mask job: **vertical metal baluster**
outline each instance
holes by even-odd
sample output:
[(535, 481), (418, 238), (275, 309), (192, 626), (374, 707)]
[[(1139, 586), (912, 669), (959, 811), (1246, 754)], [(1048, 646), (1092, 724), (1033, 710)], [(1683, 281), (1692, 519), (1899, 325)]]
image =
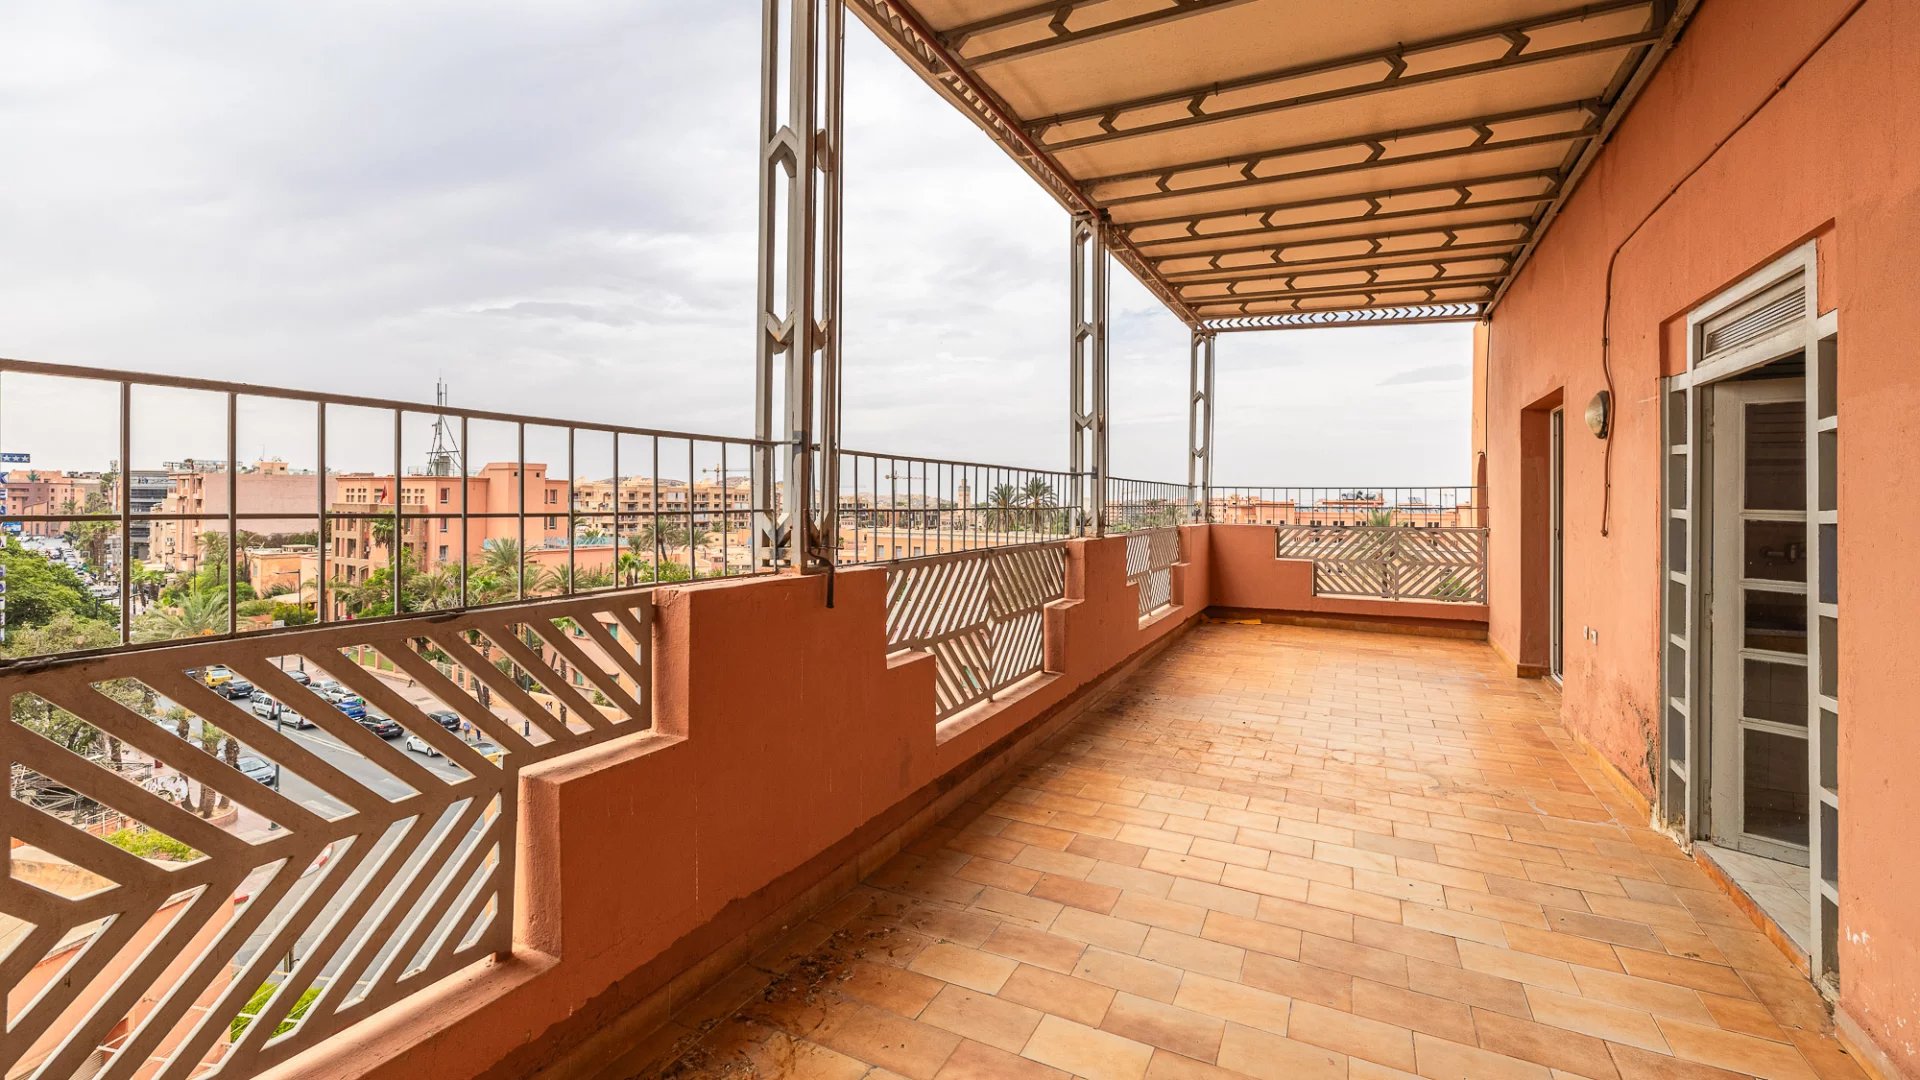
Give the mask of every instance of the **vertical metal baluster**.
[(228, 540), (226, 583), (227, 607), (227, 631), (229, 635), (238, 633), (237, 612), (238, 535), (237, 478), (237, 394), (228, 390), (226, 397), (226, 442), (228, 499), (227, 516)]
[(131, 529), (131, 476), (132, 468), (130, 432), (131, 384), (122, 380), (119, 384), (119, 398), (120, 514), (119, 530), (120, 538), (120, 640), (123, 645), (131, 642), (130, 628), (132, 615), (130, 581), (132, 574)]

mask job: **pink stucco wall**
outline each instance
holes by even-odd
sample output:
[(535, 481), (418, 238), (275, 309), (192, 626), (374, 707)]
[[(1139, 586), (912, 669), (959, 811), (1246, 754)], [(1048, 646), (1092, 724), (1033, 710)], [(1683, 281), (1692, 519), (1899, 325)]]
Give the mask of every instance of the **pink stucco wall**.
[(1055, 709), (1143, 650), (1187, 625), (1210, 602), (1208, 529), (1187, 526), (1171, 610), (1142, 623), (1136, 589), (1125, 581), (1125, 538), (1071, 542), (1067, 567), (1067, 598), (1048, 610), (1047, 670), (1001, 701), (934, 724), (932, 657), (887, 658), (883, 567), (840, 572), (832, 608), (826, 607), (824, 577), (785, 577), (665, 589), (658, 596), (655, 642), (655, 730), (548, 763), (523, 777), (516, 953), (445, 981), (276, 1069), (275, 1076), (351, 1075), (410, 1080), (422, 1076), (517, 1075), (545, 1063), (795, 896), (825, 872), (822, 857), (850, 857), (905, 808), (930, 800), (940, 780)]
[[(1920, 812), (1920, 728), (1909, 703), (1920, 669), (1909, 626), (1920, 599), (1912, 546), (1920, 531), (1920, 455), (1912, 451), (1920, 388), (1913, 332), (1920, 259), (1920, 95), (1920, 5), (1902, 0), (1707, 0), (1477, 340), (1476, 447), (1488, 455), (1493, 556), (1490, 641), (1523, 667), (1545, 661), (1544, 547), (1540, 547), (1543, 407), (1561, 399), (1575, 416), (1566, 445), (1565, 721), (1647, 794), (1652, 794), (1659, 708), (1659, 376), (1685, 367), (1684, 318), (1694, 306), (1810, 238), (1819, 244), (1820, 310), (1837, 310), (1839, 337), (1840, 778), (1841, 1004), (1903, 1069), (1920, 1074), (1920, 860), (1901, 857)], [(1606, 382), (1601, 363), (1602, 315), (1610, 291), (1614, 402), (1610, 521), (1602, 534), (1605, 444), (1584, 432), (1576, 415)]]

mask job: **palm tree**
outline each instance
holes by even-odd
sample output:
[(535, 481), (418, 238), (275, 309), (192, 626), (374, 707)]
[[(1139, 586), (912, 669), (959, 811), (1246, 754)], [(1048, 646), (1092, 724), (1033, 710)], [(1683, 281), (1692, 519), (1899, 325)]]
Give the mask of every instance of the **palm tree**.
[(678, 524), (672, 521), (662, 522), (657, 514), (647, 523), (642, 525), (634, 539), (646, 549), (650, 549), (655, 564), (663, 561), (666, 547), (677, 543), (682, 531)]
[(1031, 509), (1033, 532), (1040, 532), (1048, 509), (1057, 505), (1057, 496), (1049, 483), (1042, 477), (1032, 477), (1021, 490), (1021, 499)]
[(998, 527), (1007, 528), (1013, 520), (1016, 511), (1021, 505), (1023, 496), (1019, 487), (1009, 483), (1002, 483), (995, 486), (988, 495), (988, 505), (990, 509), (989, 519), (998, 523)]
[(637, 585), (642, 574), (646, 572), (649, 565), (638, 552), (631, 550), (620, 552), (616, 559), (615, 570), (621, 582), (628, 586)]
[(519, 542), (513, 539), (503, 538), (488, 541), (485, 545), (483, 559), (475, 574), (483, 574), (508, 595), (513, 595), (516, 591), (522, 575), (522, 554)]
[(142, 636), (143, 640), (166, 640), (207, 636), (225, 632), (228, 628), (226, 595), (223, 590), (206, 589), (186, 592), (177, 605), (151, 612), (143, 617), (144, 626)]
[(460, 577), (457, 567), (443, 566), (430, 573), (407, 576), (404, 583), (403, 600), (410, 610), (436, 610), (457, 607), (460, 600)]
[(214, 570), (214, 579), (224, 584), (232, 550), (228, 535), (223, 532), (208, 529), (198, 535), (198, 545), (201, 562), (198, 569), (204, 570), (210, 567)]

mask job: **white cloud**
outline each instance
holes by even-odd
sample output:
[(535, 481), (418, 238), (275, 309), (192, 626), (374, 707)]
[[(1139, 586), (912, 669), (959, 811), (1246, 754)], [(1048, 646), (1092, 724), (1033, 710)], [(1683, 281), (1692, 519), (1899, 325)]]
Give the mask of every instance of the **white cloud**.
[[(0, 218), (0, 292), (7, 300), (0, 355), (423, 400), (444, 373), (459, 405), (741, 435), (751, 429), (759, 25), (750, 5), (578, 0), (557, 3), (253, 5), (205, 0), (155, 6), (81, 0), (0, 10), (0, 144), (9, 147)], [(1058, 467), (1066, 455), (1066, 215), (1014, 165), (858, 25), (849, 27), (845, 405), (847, 442), (854, 447)], [(1392, 482), (1460, 479), (1466, 467), (1467, 390), (1463, 382), (1395, 390), (1407, 373), (1461, 362), (1470, 336), (1458, 327), (1222, 335), (1218, 476), (1255, 482)], [(1112, 452), (1119, 475), (1185, 478), (1187, 332), (1121, 271), (1114, 301)], [(99, 465), (104, 433), (26, 392), (0, 399), (0, 441), (47, 464)], [(178, 457), (218, 450), (216, 436), (180, 432)]]

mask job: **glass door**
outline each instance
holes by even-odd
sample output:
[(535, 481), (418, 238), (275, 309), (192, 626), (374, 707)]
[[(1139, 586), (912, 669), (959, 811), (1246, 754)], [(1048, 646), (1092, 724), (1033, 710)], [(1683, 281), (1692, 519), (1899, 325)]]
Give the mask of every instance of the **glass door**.
[(1711, 604), (1713, 669), (1711, 833), (1715, 842), (1757, 855), (1806, 866), (1809, 834), (1808, 731), (1808, 606), (1806, 530), (1806, 459), (1804, 386), (1800, 378), (1719, 384), (1714, 387), (1713, 433), (1714, 489)]

